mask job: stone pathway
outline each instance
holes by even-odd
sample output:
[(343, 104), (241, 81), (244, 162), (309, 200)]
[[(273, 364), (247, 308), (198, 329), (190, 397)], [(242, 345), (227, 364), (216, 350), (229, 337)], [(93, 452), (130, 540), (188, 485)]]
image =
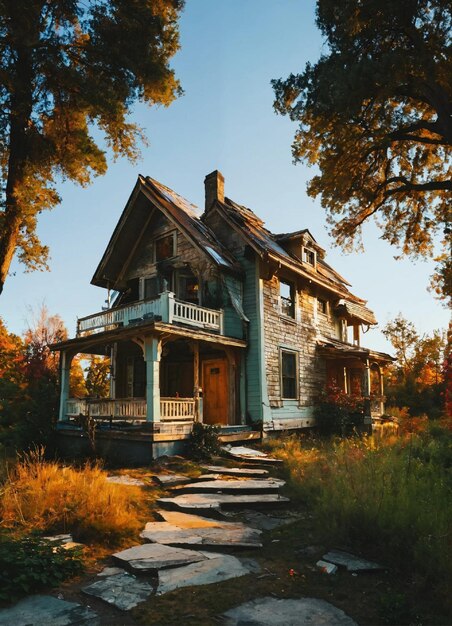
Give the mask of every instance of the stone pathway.
[[(98, 574), (98, 579), (82, 589), (84, 594), (98, 598), (122, 611), (128, 611), (154, 595), (162, 595), (182, 587), (213, 584), (260, 571), (259, 564), (251, 559), (240, 558), (229, 553), (237, 549), (262, 547), (261, 531), (273, 529), (296, 520), (297, 516), (273, 514), (274, 508), (287, 506), (290, 501), (279, 493), (284, 481), (269, 477), (267, 470), (244, 467), (227, 468), (223, 466), (209, 465), (203, 467), (212, 474), (193, 479), (177, 474), (159, 474), (149, 478), (161, 487), (171, 489), (171, 497), (162, 497), (157, 500), (162, 509), (157, 512), (162, 521), (148, 522), (140, 535), (144, 543), (113, 554), (113, 560), (122, 567), (108, 567)], [(354, 622), (340, 610), (325, 601), (309, 598), (287, 600), (269, 597), (257, 599), (230, 610), (223, 614), (224, 623), (231, 626), (245, 623), (250, 626), (305, 624), (343, 626), (356, 626)], [(88, 625), (95, 626), (101, 624), (94, 611), (79, 604), (67, 602), (51, 596), (30, 596), (8, 609), (0, 610), (0, 625), (29, 626), (44, 624), (55, 626)], [(243, 462), (277, 464), (281, 462), (262, 452), (248, 448), (227, 446), (228, 454)], [(121, 477), (111, 477), (110, 481), (118, 484), (148, 487), (153, 484), (126, 475)], [(323, 557), (330, 563), (335, 563), (342, 558), (340, 565), (351, 567), (337, 551), (332, 551)], [(268, 515), (256, 509), (271, 509), (272, 514)], [(239, 514), (246, 522), (230, 519)], [(71, 537), (63, 537), (59, 541), (69, 541)]]

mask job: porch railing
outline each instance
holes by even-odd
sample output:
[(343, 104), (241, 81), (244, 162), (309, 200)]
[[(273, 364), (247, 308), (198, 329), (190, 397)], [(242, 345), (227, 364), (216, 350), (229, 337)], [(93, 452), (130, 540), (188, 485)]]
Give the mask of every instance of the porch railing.
[(171, 324), (175, 322), (223, 333), (223, 311), (211, 309), (175, 299), (174, 293), (166, 291), (160, 294), (158, 298), (141, 301), (113, 309), (96, 313), (92, 315), (78, 319), (77, 324), (77, 337), (114, 329), (118, 327), (139, 324), (154, 319)]
[[(145, 421), (147, 413), (146, 400), (142, 399), (69, 399), (66, 404), (66, 416), (70, 418), (78, 417), (80, 414), (84, 415), (88, 415), (96, 419), (129, 420)], [(185, 420), (190, 421), (194, 420), (195, 414), (195, 400), (192, 398), (161, 398), (160, 403), (160, 417), (161, 421), (173, 421)]]

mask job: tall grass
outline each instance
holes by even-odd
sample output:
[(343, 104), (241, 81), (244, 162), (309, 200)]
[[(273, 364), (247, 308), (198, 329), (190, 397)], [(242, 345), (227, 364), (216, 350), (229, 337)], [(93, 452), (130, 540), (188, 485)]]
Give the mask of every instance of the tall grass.
[(443, 428), (382, 442), (371, 439), (354, 439), (309, 445), (298, 439), (290, 439), (276, 446), (275, 452), (286, 461), (294, 496), (312, 507), (318, 520), (331, 540), (342, 541), (364, 549), (394, 565), (445, 591), (452, 578), (451, 540), (452, 498), (452, 434)]
[(43, 449), (38, 449), (22, 456), (10, 473), (0, 490), (0, 513), (3, 527), (21, 533), (35, 531), (58, 532), (72, 532), (77, 539), (115, 543), (123, 537), (135, 534), (140, 528), (139, 512), (143, 505), (144, 496), (138, 487), (125, 487), (105, 481), (107, 474), (98, 466), (87, 465), (79, 469), (44, 460)]

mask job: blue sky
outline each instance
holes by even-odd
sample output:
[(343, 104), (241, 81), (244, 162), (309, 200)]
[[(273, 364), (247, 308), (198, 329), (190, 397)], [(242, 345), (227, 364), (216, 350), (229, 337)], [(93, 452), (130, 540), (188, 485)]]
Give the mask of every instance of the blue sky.
[[(51, 272), (24, 273), (21, 265), (14, 263), (0, 299), (0, 314), (11, 331), (21, 333), (32, 318), (30, 311), (45, 303), (52, 314), (58, 313), (67, 325), (70, 335), (74, 335), (76, 319), (100, 310), (106, 296), (104, 290), (90, 285), (90, 281), (139, 173), (152, 176), (202, 208), (204, 199), (203, 179), (207, 173), (219, 168), (225, 177), (225, 195), (255, 210), (271, 231), (280, 232), (309, 228), (319, 243), (327, 249), (327, 261), (350, 281), (353, 292), (367, 300), (382, 326), (400, 312), (414, 322), (420, 333), (447, 326), (449, 314), (426, 289), (433, 266), (432, 262), (395, 261), (397, 250), (380, 240), (378, 229), (371, 224), (364, 229), (365, 254), (344, 255), (327, 236), (325, 215), (318, 200), (314, 201), (306, 195), (306, 182), (316, 172), (301, 165), (293, 166), (290, 148), (296, 126), (285, 117), (277, 116), (272, 109), (273, 95), (269, 80), (302, 70), (307, 61), (315, 61), (325, 48), (314, 23), (314, 1), (306, 0), (188, 0), (180, 22), (181, 48), (172, 63), (186, 93), (168, 108), (134, 107), (133, 119), (145, 128), (150, 146), (142, 148), (142, 158), (135, 166), (123, 160), (110, 164), (107, 174), (83, 189), (66, 182), (58, 185), (63, 204), (40, 217), (38, 233), (51, 250)], [(364, 336), (366, 346), (386, 351), (391, 348), (376, 328)]]

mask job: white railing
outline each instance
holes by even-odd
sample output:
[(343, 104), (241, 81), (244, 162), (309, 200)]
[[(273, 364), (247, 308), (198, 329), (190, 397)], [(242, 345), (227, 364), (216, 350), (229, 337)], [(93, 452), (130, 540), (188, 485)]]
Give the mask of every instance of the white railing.
[(152, 319), (157, 315), (162, 322), (171, 324), (175, 322), (223, 333), (223, 311), (214, 310), (175, 299), (174, 293), (166, 291), (160, 294), (158, 298), (140, 301), (132, 304), (101, 312), (77, 320), (77, 337), (114, 329), (120, 326), (127, 326), (133, 324), (138, 324)]
[(162, 315), (161, 306), (161, 298), (146, 300), (114, 309), (109, 310), (79, 319), (77, 323), (77, 336), (110, 330), (120, 326), (126, 326), (135, 321), (144, 321), (148, 315), (150, 319), (153, 316)]
[(174, 321), (208, 329), (219, 330), (222, 334), (222, 326), (223, 310), (220, 311), (203, 307), (182, 301), (174, 300), (174, 304), (172, 320)]
[(195, 400), (192, 398), (161, 398), (160, 403), (160, 418), (162, 421), (177, 420), (194, 420), (195, 414)]
[[(97, 400), (79, 399), (69, 399), (66, 404), (66, 415), (69, 417), (77, 417), (80, 415), (86, 415), (98, 419), (129, 420), (146, 420), (147, 411), (146, 400), (129, 398), (130, 399), (101, 399)], [(195, 414), (195, 400), (192, 398), (161, 398), (160, 403), (160, 418), (162, 421), (185, 420), (194, 420)]]

